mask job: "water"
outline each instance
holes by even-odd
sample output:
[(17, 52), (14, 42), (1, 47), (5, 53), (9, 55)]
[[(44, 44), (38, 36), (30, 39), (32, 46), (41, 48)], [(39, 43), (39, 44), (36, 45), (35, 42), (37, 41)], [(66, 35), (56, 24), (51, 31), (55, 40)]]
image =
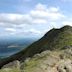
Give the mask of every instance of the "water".
[(20, 51), (28, 46), (32, 43), (38, 39), (34, 38), (36, 39), (32, 38), (19, 38), (15, 39), (0, 39), (0, 58), (4, 58), (14, 54)]

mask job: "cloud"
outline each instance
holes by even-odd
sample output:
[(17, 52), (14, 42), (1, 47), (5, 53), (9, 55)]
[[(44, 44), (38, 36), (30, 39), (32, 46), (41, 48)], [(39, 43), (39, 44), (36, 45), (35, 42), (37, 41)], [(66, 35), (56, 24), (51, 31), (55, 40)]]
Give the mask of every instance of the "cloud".
[(11, 32), (15, 32), (17, 31), (13, 28), (7, 28), (4, 30)]
[[(61, 19), (65, 17), (64, 14), (61, 13), (59, 8), (57, 7), (49, 7), (48, 9), (46, 5), (38, 4), (37, 4), (35, 8), (35, 9), (30, 11), (30, 14), (33, 19), (41, 19), (39, 20), (43, 19), (41, 20), (51, 21), (49, 20), (54, 21)], [(42, 23), (42, 22), (41, 21), (41, 23)]]
[(51, 23), (52, 22), (54, 22), (54, 25), (52, 24), (52, 26), (57, 26), (56, 25), (55, 23), (60, 20), (61, 20), (65, 17), (63, 13), (61, 11), (59, 7), (48, 7), (45, 5), (40, 3), (36, 5), (34, 9), (29, 11), (29, 13), (25, 14), (21, 14), (7, 13), (0, 13), (0, 28), (5, 28), (5, 30), (11, 33), (14, 33), (15, 34), (19, 32), (20, 33), (24, 33), (24, 35), (27, 31), (27, 33), (30, 32), (36, 34), (41, 34), (41, 32), (38, 28), (38, 24), (40, 28), (41, 26), (43, 28), (43, 29), (42, 30), (43, 32), (46, 32), (44, 31), (43, 30), (45, 27), (47, 25), (48, 27)]
[(43, 4), (39, 3), (35, 6), (35, 10), (39, 10), (42, 11), (47, 9), (47, 6)]
[(61, 23), (63, 23), (63, 25), (68, 25), (72, 26), (72, 21), (65, 21)]
[(38, 30), (34, 29), (30, 29), (23, 32), (25, 33), (29, 33), (37, 35), (42, 34), (42, 32)]
[(21, 30), (13, 31), (13, 29), (7, 29), (10, 33), (8, 34), (12, 35), (23, 36), (25, 37), (26, 35), (26, 37), (30, 36), (28, 37), (33, 36), (42, 36), (43, 35), (42, 31), (40, 31), (36, 29), (31, 28), (31, 29), (26, 30), (22, 31)]
[[(64, 15), (62, 13), (60, 13), (60, 11), (58, 7), (49, 7), (48, 9), (46, 5), (43, 5), (39, 3), (39, 4), (36, 5), (34, 10), (31, 10), (28, 14), (8, 14), (8, 13), (0, 13), (0, 23), (10, 23), (10, 24), (17, 24), (18, 26), (19, 24), (33, 24), (34, 21), (38, 21), (42, 23), (42, 22), (45, 22), (46, 23), (46, 21), (48, 21), (48, 20), (57, 20), (60, 19), (64, 17)], [(41, 22), (41, 21), (43, 21)]]
[(34, 25), (35, 24), (46, 24), (47, 22), (47, 20), (43, 19), (36, 19), (32, 21)]
[(4, 23), (17, 24), (25, 24), (30, 22), (31, 18), (29, 15), (25, 15), (24, 13), (24, 15), (20, 14), (10, 14), (6, 13), (5, 15), (5, 13), (1, 13), (0, 16), (0, 23)]
[(35, 30), (36, 29), (32, 29), (28, 31), (32, 32), (30, 33), (41, 34), (41, 31)]

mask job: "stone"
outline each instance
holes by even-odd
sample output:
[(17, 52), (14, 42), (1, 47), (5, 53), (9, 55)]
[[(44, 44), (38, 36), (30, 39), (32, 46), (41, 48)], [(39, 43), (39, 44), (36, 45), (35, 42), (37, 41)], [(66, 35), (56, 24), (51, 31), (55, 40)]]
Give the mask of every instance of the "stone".
[(61, 72), (72, 72), (72, 61), (69, 59), (65, 60), (61, 60), (58, 65), (57, 68), (58, 71)]
[(2, 68), (20, 68), (20, 62), (17, 60), (14, 61), (9, 63), (3, 66)]

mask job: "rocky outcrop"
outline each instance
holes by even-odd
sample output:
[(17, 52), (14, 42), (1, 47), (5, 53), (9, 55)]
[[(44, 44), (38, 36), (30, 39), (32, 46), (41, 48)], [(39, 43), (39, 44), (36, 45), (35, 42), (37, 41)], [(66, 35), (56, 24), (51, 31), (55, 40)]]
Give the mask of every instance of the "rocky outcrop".
[(9, 63), (3, 66), (2, 68), (20, 68), (20, 62), (17, 60), (14, 61)]
[(3, 66), (0, 72), (10, 72), (10, 71), (14, 72), (15, 69), (15, 72), (72, 72), (72, 60), (68, 58), (64, 57), (66, 58), (62, 58), (59, 56), (63, 53), (62, 52), (66, 53), (63, 51), (51, 51), (47, 50), (45, 51), (44, 51), (40, 53), (35, 55), (31, 58), (26, 58), (26, 60), (25, 61), (21, 63), (17, 60), (9, 63)]
[(72, 72), (72, 61), (69, 59), (65, 59), (67, 60), (63, 60), (59, 61), (56, 65), (58, 65), (56, 67), (58, 72)]

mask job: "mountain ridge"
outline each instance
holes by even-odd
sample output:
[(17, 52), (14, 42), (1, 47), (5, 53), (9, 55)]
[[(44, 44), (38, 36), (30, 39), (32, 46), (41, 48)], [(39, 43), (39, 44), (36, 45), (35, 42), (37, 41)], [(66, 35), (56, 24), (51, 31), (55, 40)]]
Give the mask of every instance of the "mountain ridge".
[(7, 58), (0, 61), (0, 67), (1, 67), (6, 64), (15, 60), (24, 61), (27, 57), (31, 57), (36, 54), (39, 53), (43, 52), (41, 51), (49, 50), (53, 51), (54, 50), (59, 50), (63, 49), (63, 47), (70, 45), (72, 45), (72, 27), (70, 26), (65, 26), (59, 29), (53, 29), (46, 33), (42, 38), (37, 41), (33, 43), (24, 50), (22, 50), (22, 51)]

